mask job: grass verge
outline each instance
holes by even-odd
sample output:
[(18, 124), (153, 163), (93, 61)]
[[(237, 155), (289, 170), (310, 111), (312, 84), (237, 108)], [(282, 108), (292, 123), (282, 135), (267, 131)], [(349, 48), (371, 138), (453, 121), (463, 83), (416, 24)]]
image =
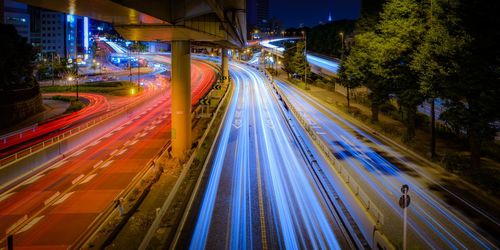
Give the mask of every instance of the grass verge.
[[(130, 95), (132, 92), (137, 93), (137, 85), (131, 82), (127, 81), (115, 81), (113, 82), (97, 82), (85, 83), (79, 84), (78, 88), (80, 92), (99, 93), (103, 94), (107, 94), (117, 96), (123, 96)], [(43, 93), (62, 92), (76, 92), (76, 85), (65, 85), (63, 86), (48, 86), (40, 88)], [(143, 88), (139, 86), (139, 92), (143, 90)]]

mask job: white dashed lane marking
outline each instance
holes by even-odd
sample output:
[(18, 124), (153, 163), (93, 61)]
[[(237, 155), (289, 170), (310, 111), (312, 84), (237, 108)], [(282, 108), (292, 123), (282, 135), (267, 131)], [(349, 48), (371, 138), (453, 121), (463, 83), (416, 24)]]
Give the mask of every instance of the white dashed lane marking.
[(21, 183), (20, 186), (21, 186), (25, 185), (30, 184), (36, 181), (45, 175), (41, 174), (40, 174), (35, 176), (34, 176), (27, 180)]
[(56, 205), (60, 204), (70, 197), (74, 192), (70, 192), (68, 193), (67, 193), (62, 197), (52, 204), (53, 206)]
[(42, 219), (43, 219), (44, 215), (42, 215), (37, 217), (32, 220), (16, 233), (21, 233), (29, 230), (30, 229)]

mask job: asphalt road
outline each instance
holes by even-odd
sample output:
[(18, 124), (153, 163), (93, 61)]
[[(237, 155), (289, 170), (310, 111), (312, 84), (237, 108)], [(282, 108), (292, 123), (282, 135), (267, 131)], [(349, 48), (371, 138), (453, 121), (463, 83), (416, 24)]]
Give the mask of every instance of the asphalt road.
[(190, 226), (193, 232), (189, 232), (190, 249), (274, 249), (278, 248), (295, 249), (324, 249), (347, 248), (348, 245), (339, 227), (314, 181), (307, 163), (293, 137), (285, 119), (264, 75), (256, 69), (233, 62), (230, 66), (235, 88), (233, 98), (230, 102), (210, 165), (211, 170), (201, 196), (190, 216), (194, 216), (194, 224)]
[[(408, 214), (409, 221), (408, 246), (423, 249), (492, 249), (496, 248), (494, 241), (498, 240), (499, 224), (498, 216), (482, 209), (465, 198), (461, 198), (465, 193), (451, 191), (441, 184), (440, 174), (430, 167), (418, 165), (341, 117), (327, 108), (321, 103), (288, 84), (278, 81), (276, 82), (296, 109), (300, 112), (342, 163), (346, 165), (349, 172), (382, 212), (384, 217), (383, 232), (389, 236), (394, 245), (401, 246), (402, 240), (402, 210), (398, 204), (401, 193), (400, 189), (403, 184), (408, 184), (410, 188), (411, 203)], [(480, 227), (477, 220), (472, 220), (460, 211), (459, 207), (468, 208), (469, 214), (489, 222), (494, 229), (486, 231)], [(441, 196), (435, 193), (436, 188), (446, 195)], [(445, 197), (453, 197), (453, 203), (446, 203), (451, 200)], [(330, 176), (335, 175), (334, 170), (330, 169)]]
[[(74, 244), (100, 214), (116, 201), (133, 180), (166, 143), (170, 136), (170, 97), (170, 84), (156, 82), (152, 79), (146, 83), (147, 87), (163, 93), (148, 101), (147, 105), (142, 106), (130, 112), (130, 119), (107, 131), (94, 131), (97, 135), (93, 141), (76, 149), (63, 159), (50, 165), (46, 168), (4, 192), (0, 196), (0, 243), (4, 244), (7, 233), (14, 235), (14, 249), (66, 249)], [(193, 67), (192, 97), (195, 104), (208, 90), (215, 78), (215, 73), (209, 65), (200, 63)], [(18, 223), (24, 216), (28, 219)]]

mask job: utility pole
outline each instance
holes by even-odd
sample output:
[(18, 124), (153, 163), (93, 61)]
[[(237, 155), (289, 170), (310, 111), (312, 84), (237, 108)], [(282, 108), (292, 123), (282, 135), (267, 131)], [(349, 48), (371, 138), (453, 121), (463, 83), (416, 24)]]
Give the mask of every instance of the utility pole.
[(79, 98), (79, 87), (78, 80), (79, 74), (78, 63), (75, 57), (76, 73), (76, 99), (78, 102)]
[(407, 250), (407, 213), (408, 207), (410, 204), (410, 196), (408, 195), (409, 189), (408, 185), (405, 184), (401, 186), (401, 191), (403, 195), (400, 197), (399, 204), (400, 206), (403, 210), (403, 250)]
[(131, 49), (129, 45), (128, 52), (128, 59), (129, 75), (129, 82), (132, 82), (132, 75), (131, 60)]
[(140, 80), (140, 66), (141, 68), (140, 61), (140, 51), (139, 48), (137, 53), (138, 55), (138, 78), (137, 89), (137, 93), (139, 92)]
[(51, 55), (51, 59), (52, 75), (52, 86), (56, 85), (55, 84), (55, 78), (54, 74), (55, 76), (54, 65), (54, 52), (52, 52)]

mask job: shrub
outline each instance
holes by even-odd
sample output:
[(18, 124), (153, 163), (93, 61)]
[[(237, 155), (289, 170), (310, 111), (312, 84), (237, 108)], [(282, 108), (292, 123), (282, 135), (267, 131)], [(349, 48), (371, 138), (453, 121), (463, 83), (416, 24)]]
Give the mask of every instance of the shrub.
[(465, 170), (469, 167), (469, 162), (464, 155), (453, 151), (447, 151), (443, 156), (441, 161), (445, 168), (451, 172), (461, 172)]
[(383, 103), (385, 104), (380, 105), (379, 109), (381, 110), (379, 111), (385, 114), (388, 115), (392, 112), (396, 111), (396, 106), (395, 108), (392, 104), (388, 103)]

